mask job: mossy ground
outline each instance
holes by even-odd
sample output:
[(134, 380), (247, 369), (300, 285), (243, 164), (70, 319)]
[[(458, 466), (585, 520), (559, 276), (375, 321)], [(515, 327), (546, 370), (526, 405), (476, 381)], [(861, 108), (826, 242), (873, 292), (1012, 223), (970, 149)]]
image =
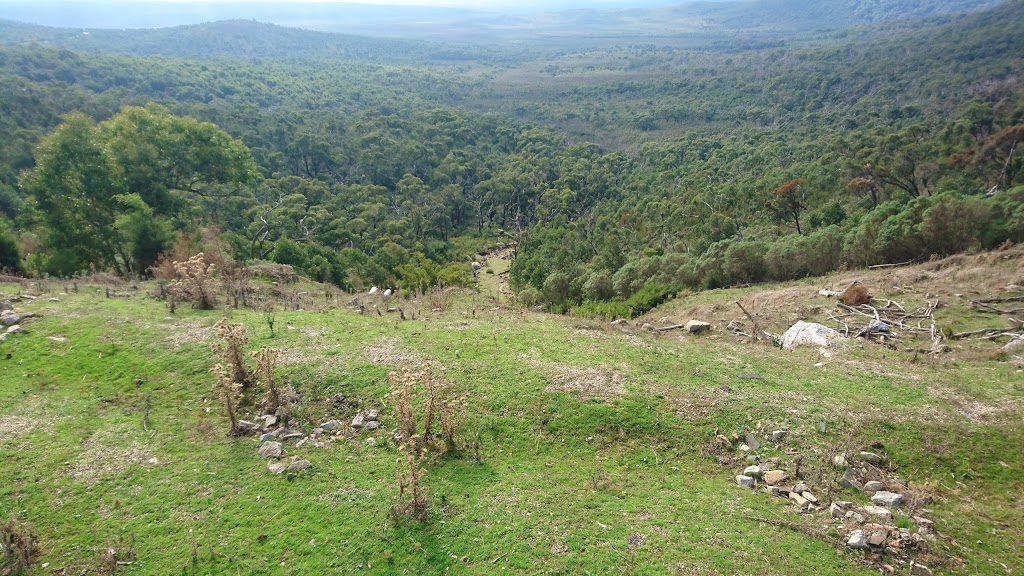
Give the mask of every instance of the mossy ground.
[[(838, 446), (880, 441), (896, 475), (928, 490), (939, 537), (927, 559), (937, 573), (1002, 574), (1023, 570), (1024, 514), (1020, 499), (1024, 437), (1021, 372), (1010, 363), (983, 358), (923, 361), (912, 354), (869, 345), (845, 347), (821, 367), (817, 351), (785, 351), (721, 336), (650, 335), (594, 322), (494, 307), (484, 296), (453, 295), (439, 313), (427, 301), (403, 303), (408, 322), (387, 313), (362, 315), (326, 295), (321, 303), (307, 295), (306, 310), (276, 311), (273, 338), (263, 313), (246, 310), (195, 311), (180, 305), (173, 315), (144, 289), (113, 291), (84, 283), (52, 304), (45, 298), (17, 305), (39, 315), (0, 348), (0, 513), (34, 525), (44, 551), (33, 574), (109, 573), (102, 556), (114, 548), (122, 574), (442, 574), (867, 574), (877, 572), (864, 557), (823, 536), (836, 531), (825, 516), (804, 516), (780, 499), (736, 487), (733, 478), (744, 465), (739, 454), (716, 447), (714, 433), (789, 431), (783, 443), (766, 442), (761, 454), (790, 461), (799, 454), (823, 478), (821, 462)], [(357, 408), (335, 406), (326, 399), (339, 392), (383, 411), (376, 446), (344, 439), (324, 448), (288, 448), (314, 464), (292, 481), (269, 473), (253, 438), (232, 438), (213, 391), (213, 324), (225, 315), (248, 326), (252, 351), (265, 344), (283, 352), (277, 378), (303, 397), (298, 416), (306, 433), (322, 418), (351, 419)], [(479, 459), (469, 449), (436, 457), (424, 479), (431, 501), (425, 521), (391, 515), (398, 498), (399, 453), (388, 437), (394, 421), (388, 398), (387, 372), (423, 359), (444, 367), (446, 381), (470, 399), (467, 427), (480, 441)], [(66, 288), (54, 284), (26, 286), (26, 291), (50, 296)], [(739, 295), (725, 292), (718, 303), (727, 306)], [(20, 287), (7, 283), (0, 291), (13, 295)], [(711, 293), (699, 296), (702, 305), (715, 303)], [(861, 495), (841, 492), (842, 499), (865, 500)], [(738, 378), (753, 372), (762, 380)]]

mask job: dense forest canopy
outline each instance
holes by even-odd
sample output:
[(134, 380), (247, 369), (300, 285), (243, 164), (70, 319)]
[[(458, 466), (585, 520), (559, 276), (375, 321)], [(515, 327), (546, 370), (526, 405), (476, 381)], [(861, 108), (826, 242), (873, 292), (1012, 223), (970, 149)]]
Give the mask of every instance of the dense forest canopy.
[[(160, 253), (213, 241), (235, 261), (272, 260), (349, 289), (383, 284), (412, 290), (471, 282), (471, 258), (500, 241), (518, 246), (510, 278), (521, 302), (605, 316), (636, 316), (678, 291), (825, 273), (839, 267), (910, 261), (1024, 240), (1024, 90), (1019, 83), (1024, 65), (1024, 1), (968, 3), (848, 1), (771, 3), (777, 20), (754, 18), (769, 2), (704, 5), (704, 16), (746, 31), (622, 41), (478, 47), (338, 36), (241, 21), (142, 31), (73, 31), (0, 21), (0, 267), (28, 274), (72, 275), (95, 267), (145, 276)], [(654, 15), (697, 7), (650, 9)]]

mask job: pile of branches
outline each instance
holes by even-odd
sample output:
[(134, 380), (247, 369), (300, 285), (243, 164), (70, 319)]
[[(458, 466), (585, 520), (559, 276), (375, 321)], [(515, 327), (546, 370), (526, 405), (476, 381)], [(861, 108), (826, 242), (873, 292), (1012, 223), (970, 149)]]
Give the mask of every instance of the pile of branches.
[(921, 307), (908, 311), (900, 304), (892, 300), (871, 298), (869, 302), (853, 306), (839, 302), (835, 311), (828, 313), (828, 317), (843, 327), (841, 331), (848, 337), (852, 334), (858, 338), (862, 337), (870, 340), (875, 338), (884, 343), (896, 336), (892, 333), (893, 327), (906, 332), (917, 332), (928, 333), (933, 339), (942, 337), (934, 323), (933, 312), (942, 305), (940, 300), (929, 301)]
[(989, 328), (953, 334), (951, 339), (961, 339), (973, 337), (983, 340), (997, 340), (1001, 338), (1008, 338), (1012, 340), (1024, 340), (1024, 321), (1018, 317), (1024, 313), (1024, 308), (1008, 309), (998, 307), (995, 305), (1024, 302), (1024, 296), (1018, 297), (972, 300), (971, 305), (980, 312), (997, 314), (1003, 316), (1012, 316), (1007, 319), (1011, 326)]

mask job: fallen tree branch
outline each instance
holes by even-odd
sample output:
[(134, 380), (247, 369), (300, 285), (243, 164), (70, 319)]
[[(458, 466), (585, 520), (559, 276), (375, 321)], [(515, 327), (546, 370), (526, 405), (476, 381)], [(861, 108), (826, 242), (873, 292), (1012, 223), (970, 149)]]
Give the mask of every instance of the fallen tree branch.
[(753, 323), (753, 340), (755, 343), (758, 342), (758, 334), (760, 331), (759, 323), (742, 305), (739, 301), (736, 301), (736, 304), (750, 321)]
[(667, 326), (665, 327), (655, 328), (655, 331), (660, 332), (670, 331), (685, 328), (685, 324), (678, 324), (676, 325)]

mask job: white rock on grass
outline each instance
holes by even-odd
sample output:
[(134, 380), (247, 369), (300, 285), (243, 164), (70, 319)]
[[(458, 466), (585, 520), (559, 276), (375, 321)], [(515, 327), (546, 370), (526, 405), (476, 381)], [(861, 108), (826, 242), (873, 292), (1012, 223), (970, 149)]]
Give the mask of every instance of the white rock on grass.
[(851, 533), (846, 546), (857, 549), (864, 549), (868, 548), (867, 538), (865, 534), (862, 530), (856, 530)]
[(837, 331), (821, 324), (811, 323), (800, 321), (795, 324), (788, 330), (784, 334), (782, 338), (782, 347), (785, 349), (792, 349), (803, 346), (808, 346), (827, 347), (843, 340), (843, 336)]
[(888, 507), (895, 507), (901, 505), (904, 501), (904, 496), (901, 494), (885, 491), (878, 491), (871, 497), (871, 501), (875, 504)]
[(755, 479), (752, 477), (744, 475), (737, 475), (736, 478), (737, 485), (738, 485), (744, 488), (753, 489), (755, 488)]
[(762, 476), (763, 472), (759, 466), (749, 466), (743, 471), (743, 475), (757, 478)]
[(260, 447), (258, 451), (259, 456), (266, 458), (280, 459), (283, 454), (283, 448), (280, 442), (265, 442)]

